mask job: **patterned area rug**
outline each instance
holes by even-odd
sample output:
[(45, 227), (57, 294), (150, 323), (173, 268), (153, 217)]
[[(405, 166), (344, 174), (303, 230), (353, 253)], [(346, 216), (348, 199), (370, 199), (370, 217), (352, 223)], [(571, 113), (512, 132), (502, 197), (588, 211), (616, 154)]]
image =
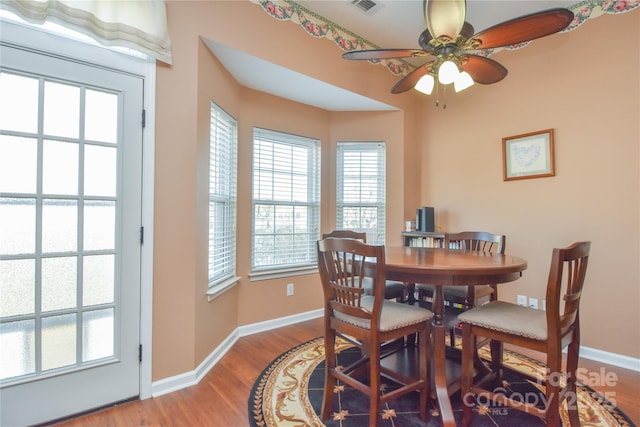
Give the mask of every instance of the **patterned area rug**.
[[(324, 351), (322, 338), (317, 338), (300, 345), (281, 355), (265, 369), (254, 385), (248, 403), (250, 423), (251, 427), (298, 427), (309, 426), (354, 427), (369, 426), (368, 400), (362, 393), (345, 387), (335, 393), (332, 419), (324, 422), (318, 416), (322, 399), (324, 376)], [(601, 395), (588, 387), (578, 384), (578, 401), (581, 425), (609, 427), (620, 426), (635, 426), (626, 416)], [(545, 367), (540, 362), (519, 354), (505, 350), (504, 361), (508, 368), (503, 383), (503, 392), (509, 394), (516, 393), (529, 401), (542, 398), (543, 386), (527, 379), (517, 372), (524, 372), (535, 375), (544, 371)], [(379, 426), (400, 427), (433, 427), (441, 425), (437, 409), (431, 407), (431, 419), (427, 422), (420, 420), (417, 413), (418, 403), (418, 393), (413, 393), (404, 397), (387, 403), (380, 414)], [(474, 426), (545, 426), (544, 422), (536, 417), (514, 410), (478, 401), (474, 408)], [(358, 350), (344, 341), (337, 345), (339, 363), (345, 364), (351, 359), (358, 356)], [(451, 398), (455, 417), (459, 421), (462, 414), (460, 397), (458, 393)], [(568, 425), (567, 413), (563, 407), (562, 414), (564, 424)], [(390, 381), (386, 386), (394, 387)]]

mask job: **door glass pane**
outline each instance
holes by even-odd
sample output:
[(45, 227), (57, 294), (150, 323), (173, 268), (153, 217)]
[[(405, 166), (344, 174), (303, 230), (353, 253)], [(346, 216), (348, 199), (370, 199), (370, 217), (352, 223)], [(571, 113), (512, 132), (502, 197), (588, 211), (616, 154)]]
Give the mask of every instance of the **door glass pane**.
[(96, 255), (94, 256), (85, 256), (83, 268), (83, 306), (88, 306), (100, 304), (111, 303), (114, 301), (114, 255)]
[(0, 254), (4, 255), (27, 254), (31, 254), (35, 252), (36, 225), (36, 206), (35, 199), (29, 198), (12, 198), (0, 197)]
[(35, 309), (35, 260), (31, 259), (24, 260), (0, 260), (0, 317), (20, 315), (34, 313)]
[(47, 194), (57, 194), (78, 195), (78, 144), (48, 140), (44, 140), (43, 168), (43, 192)]
[(44, 97), (44, 133), (48, 135), (75, 138), (79, 138), (79, 131), (80, 91), (79, 87), (52, 82), (45, 82)]
[(25, 77), (0, 71), (0, 129), (7, 130), (33, 133), (37, 132), (38, 106), (38, 92), (39, 80), (34, 78)]
[(83, 313), (83, 362), (94, 360), (114, 355), (114, 309), (105, 309), (103, 310), (92, 311)]
[(37, 140), (32, 138), (25, 138), (7, 135), (0, 135), (0, 192), (31, 193), (36, 193), (37, 169)]
[(115, 248), (115, 224), (116, 204), (112, 201), (86, 201), (84, 205), (84, 250), (102, 250)]
[(35, 320), (26, 320), (0, 324), (0, 357), (0, 378), (10, 378), (35, 372), (35, 347), (34, 332)]
[(76, 314), (69, 314), (60, 316), (46, 317), (42, 319), (42, 370), (44, 371), (65, 366), (76, 364)]
[(118, 99), (117, 95), (87, 89), (85, 93), (85, 139), (88, 140), (115, 143), (117, 142), (117, 119), (118, 107), (117, 103)]
[(41, 270), (42, 291), (42, 311), (47, 311), (63, 309), (75, 307), (77, 302), (77, 257), (57, 257), (55, 258), (43, 258)]
[(85, 165), (84, 172), (85, 176), (84, 189), (85, 195), (94, 196), (105, 196), (112, 197), (116, 195), (117, 153), (116, 147), (109, 147), (85, 145)]
[(42, 253), (75, 251), (77, 247), (77, 232), (78, 202), (75, 200), (59, 199), (44, 199), (42, 209)]

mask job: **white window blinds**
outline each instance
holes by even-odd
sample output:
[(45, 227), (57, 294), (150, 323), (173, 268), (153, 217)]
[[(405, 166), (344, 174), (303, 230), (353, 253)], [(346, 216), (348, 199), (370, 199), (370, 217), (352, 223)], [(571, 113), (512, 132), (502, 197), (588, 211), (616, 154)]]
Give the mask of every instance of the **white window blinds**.
[(386, 151), (384, 142), (338, 142), (337, 147), (337, 154), (336, 167), (337, 171), (336, 188), (337, 201), (336, 224), (337, 229), (348, 229), (367, 233), (367, 242), (371, 244), (384, 244), (385, 240), (386, 180)]
[(267, 270), (314, 266), (317, 262), (315, 245), (319, 237), (320, 219), (320, 140), (262, 129), (254, 128), (253, 165), (253, 219), (252, 242), (252, 271)]
[(209, 236), (208, 275), (210, 287), (218, 285), (235, 276), (236, 264), (236, 187), (237, 165), (237, 121), (212, 102), (211, 107), (210, 138), (209, 171)]

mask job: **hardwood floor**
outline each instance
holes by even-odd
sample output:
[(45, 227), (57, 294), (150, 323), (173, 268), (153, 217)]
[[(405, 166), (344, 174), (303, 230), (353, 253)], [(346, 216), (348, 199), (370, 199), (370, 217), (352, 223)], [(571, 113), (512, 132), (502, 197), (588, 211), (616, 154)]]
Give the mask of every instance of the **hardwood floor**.
[[(248, 427), (248, 399), (250, 391), (256, 379), (272, 360), (295, 345), (322, 335), (322, 319), (316, 319), (278, 329), (240, 338), (230, 351), (221, 359), (198, 385), (155, 398), (131, 402), (55, 424), (56, 427), (88, 427), (179, 426)], [(580, 367), (585, 369), (585, 378), (589, 378), (588, 374), (605, 372), (610, 378), (609, 384), (590, 384), (592, 388), (614, 399), (618, 407), (636, 423), (640, 422), (640, 373), (581, 358)]]

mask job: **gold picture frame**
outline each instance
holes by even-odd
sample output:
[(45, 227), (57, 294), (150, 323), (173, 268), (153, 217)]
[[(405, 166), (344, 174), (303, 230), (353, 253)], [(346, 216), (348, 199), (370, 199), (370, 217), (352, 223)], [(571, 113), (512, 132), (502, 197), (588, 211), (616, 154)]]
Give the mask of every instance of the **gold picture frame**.
[(554, 141), (554, 132), (553, 128), (534, 132), (502, 138), (503, 174), (503, 180), (506, 181), (555, 176)]

